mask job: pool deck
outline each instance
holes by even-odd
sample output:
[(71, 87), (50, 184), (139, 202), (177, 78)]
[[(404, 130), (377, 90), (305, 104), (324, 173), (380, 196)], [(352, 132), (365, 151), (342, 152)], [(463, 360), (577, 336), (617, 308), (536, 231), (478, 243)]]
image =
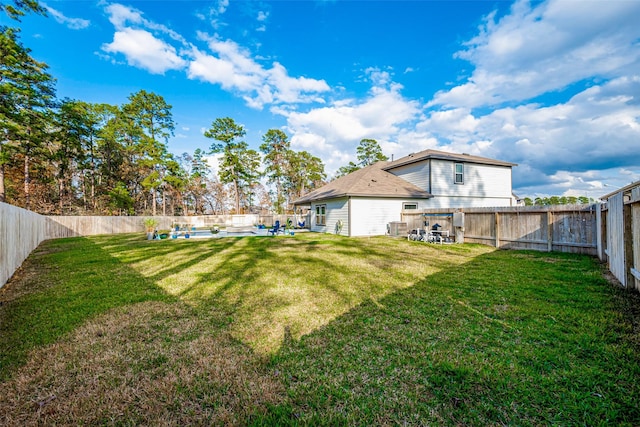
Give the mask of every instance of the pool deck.
[[(267, 236), (273, 236), (270, 232), (271, 228), (259, 228), (248, 226), (243, 227), (226, 227), (226, 229), (222, 229), (217, 233), (212, 233), (208, 230), (203, 230), (189, 231), (189, 239), (218, 238), (230, 237)], [(185, 239), (185, 231), (180, 231), (177, 238), (172, 238), (170, 234), (170, 239), (176, 240), (179, 239)], [(294, 235), (297, 233), (305, 233), (311, 231), (307, 229), (293, 229)], [(284, 236), (291, 235), (286, 231), (282, 231), (277, 235)]]

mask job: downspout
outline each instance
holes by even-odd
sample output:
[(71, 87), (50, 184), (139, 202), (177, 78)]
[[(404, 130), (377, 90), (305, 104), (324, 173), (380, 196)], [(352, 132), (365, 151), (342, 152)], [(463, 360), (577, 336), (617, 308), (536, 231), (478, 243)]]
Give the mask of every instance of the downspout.
[(429, 177), (428, 192), (432, 195), (433, 195), (432, 190), (432, 159), (429, 159), (429, 164), (428, 162), (429, 168)]

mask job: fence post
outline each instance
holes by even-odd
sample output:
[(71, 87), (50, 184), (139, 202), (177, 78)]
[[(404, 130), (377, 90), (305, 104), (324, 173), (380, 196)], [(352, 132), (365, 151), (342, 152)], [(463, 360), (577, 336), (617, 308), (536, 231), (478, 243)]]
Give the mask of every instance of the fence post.
[(604, 231), (601, 204), (597, 203), (595, 206), (596, 220), (596, 232), (597, 254), (600, 261), (604, 261), (604, 253), (603, 236), (607, 236), (602, 232)]
[(633, 284), (636, 290), (640, 291), (640, 187), (637, 187), (632, 190), (630, 202), (632, 235), (630, 239), (633, 243), (632, 249), (631, 268), (631, 273), (634, 277)]
[(628, 290), (635, 290), (635, 278), (632, 272), (634, 266), (633, 245), (632, 213), (632, 205), (629, 203), (623, 203), (623, 217), (624, 239), (624, 248), (625, 268), (626, 282)]
[(499, 229), (500, 225), (499, 212), (495, 211), (495, 219), (494, 223), (495, 231), (495, 247), (498, 248), (500, 247), (500, 236)]
[(553, 213), (551, 210), (547, 211), (547, 252), (551, 252), (553, 248)]

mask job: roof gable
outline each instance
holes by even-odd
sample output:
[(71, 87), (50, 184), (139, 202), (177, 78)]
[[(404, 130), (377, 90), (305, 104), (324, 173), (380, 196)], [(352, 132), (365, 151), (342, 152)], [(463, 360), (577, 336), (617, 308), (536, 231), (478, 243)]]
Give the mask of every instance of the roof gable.
[(295, 206), (317, 200), (323, 200), (335, 198), (352, 196), (369, 197), (398, 198), (429, 198), (433, 196), (430, 193), (408, 182), (403, 179), (383, 170), (390, 162), (378, 162), (330, 182), (324, 186), (309, 193), (294, 202)]

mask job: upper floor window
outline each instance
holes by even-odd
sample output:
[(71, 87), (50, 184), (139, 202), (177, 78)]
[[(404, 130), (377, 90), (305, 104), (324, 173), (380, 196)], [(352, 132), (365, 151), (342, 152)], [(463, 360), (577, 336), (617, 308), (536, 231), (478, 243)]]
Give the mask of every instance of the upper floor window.
[(464, 184), (464, 165), (461, 163), (455, 163), (454, 182), (456, 184)]

